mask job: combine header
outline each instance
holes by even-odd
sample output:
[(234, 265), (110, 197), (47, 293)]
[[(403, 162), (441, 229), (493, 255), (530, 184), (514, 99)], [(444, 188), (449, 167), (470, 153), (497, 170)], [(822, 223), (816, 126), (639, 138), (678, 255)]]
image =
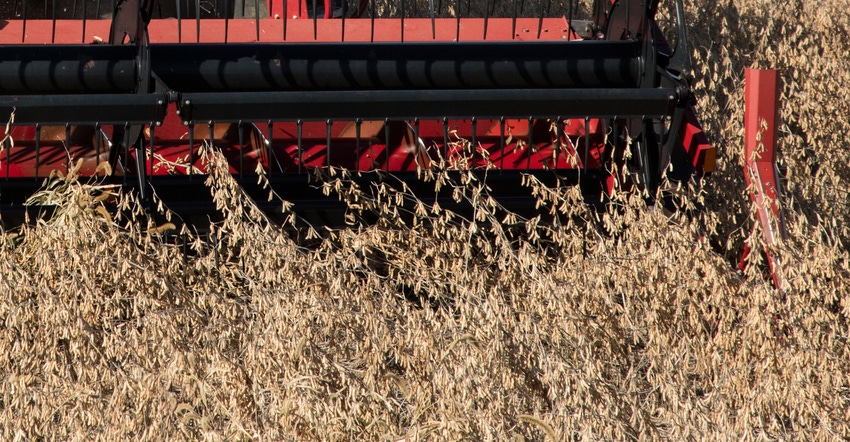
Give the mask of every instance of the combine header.
[[(351, 170), (355, 179), (380, 180), (389, 174), (411, 184), (424, 169), (469, 170), (486, 177), (495, 197), (520, 210), (528, 203), (518, 182), (523, 174), (579, 185), (589, 200), (598, 200), (618, 186), (641, 186), (651, 199), (665, 178), (684, 182), (713, 170), (714, 149), (709, 146), (692, 109), (691, 74), (682, 0), (659, 6), (659, 0), (572, 1), (526, 0), (467, 2), (396, 0), (102, 0), (10, 0), (0, 7), (0, 114), (10, 118), (0, 154), (0, 216), (6, 223), (23, 215), (22, 203), (54, 169), (64, 173), (78, 165), (81, 176), (103, 174), (98, 164), (109, 161), (115, 179), (149, 199), (154, 190), (177, 213), (202, 212), (203, 150), (215, 145), (228, 158), (231, 172), (249, 192), (258, 192), (256, 172), (261, 166), (275, 190), (302, 213), (323, 211), (324, 222), (335, 224), (342, 220), (330, 201), (307, 180), (317, 169), (340, 168)], [(660, 6), (666, 6), (672, 26), (670, 45), (655, 19)]]

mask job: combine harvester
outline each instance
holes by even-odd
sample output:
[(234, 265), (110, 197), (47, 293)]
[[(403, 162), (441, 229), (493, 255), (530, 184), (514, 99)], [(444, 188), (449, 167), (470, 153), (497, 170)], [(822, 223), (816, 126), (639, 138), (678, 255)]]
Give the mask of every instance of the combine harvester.
[[(641, 186), (651, 200), (666, 177), (682, 183), (713, 170), (715, 150), (708, 143), (692, 109), (691, 71), (682, 0), (663, 5), (673, 12), (673, 44), (668, 44), (655, 19), (660, 0), (598, 0), (594, 2), (536, 0), (486, 1), (474, 18), (470, 2), (395, 0), (115, 0), (11, 0), (0, 9), (0, 114), (11, 117), (0, 153), (0, 218), (8, 224), (23, 220), (24, 202), (53, 170), (65, 173), (82, 161), (79, 171), (83, 177), (102, 174), (97, 165), (109, 161), (114, 179), (149, 201), (153, 192), (185, 220), (204, 219), (215, 209), (203, 184), (203, 151), (212, 144), (223, 152), (237, 181), (262, 204), (268, 194), (256, 184), (260, 165), (275, 191), (311, 222), (342, 225), (345, 204), (325, 196), (307, 177), (330, 168), (349, 169), (354, 180), (373, 181), (391, 177), (414, 188), (428, 187), (416, 177), (427, 169), (471, 170), (482, 177), (505, 208), (520, 211), (535, 207), (529, 191), (518, 184), (527, 173), (544, 181), (579, 184), (588, 201), (600, 201), (617, 186)], [(432, 182), (429, 194), (446, 207), (452, 207), (451, 191), (435, 192)], [(274, 217), (279, 204), (262, 206)]]

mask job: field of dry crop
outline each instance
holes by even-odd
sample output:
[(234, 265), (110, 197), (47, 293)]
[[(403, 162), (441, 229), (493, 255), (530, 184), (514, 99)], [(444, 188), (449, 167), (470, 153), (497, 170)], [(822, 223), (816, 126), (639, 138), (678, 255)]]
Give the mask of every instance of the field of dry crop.
[[(107, 219), (95, 192), (69, 179), (47, 191), (62, 207), (53, 220), (0, 237), (0, 440), (616, 440), (639, 439), (704, 440), (807, 439), (850, 439), (850, 254), (850, 148), (850, 10), (843, 1), (694, 0), (687, 4), (700, 114), (720, 154), (718, 169), (702, 193), (688, 195), (682, 204), (701, 203), (706, 209), (691, 217), (647, 211), (637, 195), (619, 194), (607, 213), (595, 213), (581, 205), (574, 189), (560, 193), (538, 188), (545, 204), (572, 215), (567, 226), (549, 226), (529, 220), (490, 220), (489, 200), (475, 181), (457, 190), (478, 203), (478, 222), (465, 222), (443, 211), (424, 209), (413, 224), (399, 224), (392, 194), (364, 203), (385, 214), (385, 224), (335, 233), (305, 249), (265, 223), (225, 174), (214, 174), (208, 182), (226, 217), (210, 242), (192, 237), (190, 258), (155, 232)], [(783, 79), (780, 142), (786, 185), (789, 239), (779, 247), (789, 283), (789, 294), (782, 299), (760, 275), (759, 252), (744, 276), (730, 271), (746, 241), (761, 251), (742, 177), (743, 68), (780, 67)], [(358, 192), (342, 182), (333, 191), (352, 199)], [(512, 222), (529, 233), (519, 239), (503, 228)], [(133, 198), (121, 197), (128, 209)]]

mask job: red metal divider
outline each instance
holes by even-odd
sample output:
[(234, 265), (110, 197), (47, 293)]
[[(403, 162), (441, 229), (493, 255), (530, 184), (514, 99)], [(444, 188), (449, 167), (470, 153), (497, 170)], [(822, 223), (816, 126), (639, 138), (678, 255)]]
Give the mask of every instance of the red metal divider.
[[(778, 71), (774, 69), (761, 70), (757, 69), (745, 69), (745, 178), (750, 190), (750, 196), (756, 205), (758, 221), (762, 228), (763, 240), (766, 246), (765, 251), (774, 286), (779, 290), (783, 289), (784, 279), (780, 259), (774, 252), (773, 246), (786, 237), (784, 216), (781, 204), (781, 190), (778, 171), (776, 167), (778, 110), (777, 100), (780, 85)], [(746, 246), (738, 269), (743, 270), (746, 265), (746, 259), (750, 252), (750, 248)]]

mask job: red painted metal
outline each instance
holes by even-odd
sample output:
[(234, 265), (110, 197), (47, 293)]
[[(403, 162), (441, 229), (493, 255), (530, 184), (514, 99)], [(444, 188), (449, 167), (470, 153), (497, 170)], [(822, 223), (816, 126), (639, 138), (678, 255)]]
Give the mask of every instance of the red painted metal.
[[(190, 169), (203, 173), (200, 151), (206, 142), (221, 148), (230, 161), (232, 172), (253, 172), (259, 163), (267, 170), (284, 172), (301, 171), (316, 167), (335, 166), (358, 170), (404, 171), (430, 167), (432, 161), (444, 159), (453, 167), (479, 169), (494, 168), (531, 170), (550, 169), (601, 168), (604, 154), (604, 130), (597, 119), (564, 119), (559, 132), (548, 120), (505, 120), (503, 134), (499, 120), (478, 120), (473, 127), (471, 120), (449, 120), (444, 128), (443, 121), (421, 120), (418, 125), (413, 121), (364, 121), (361, 126), (361, 139), (357, 142), (355, 123), (347, 121), (331, 122), (329, 147), (326, 122), (303, 122), (300, 151), (298, 146), (296, 122), (274, 122), (269, 132), (267, 122), (244, 122), (243, 143), (239, 144), (237, 128), (232, 124), (214, 124), (212, 138), (208, 125), (198, 125), (191, 130), (193, 143), (189, 143), (190, 128), (183, 125), (172, 104), (162, 125), (154, 128), (152, 143), (149, 128), (144, 129), (149, 146), (144, 155), (151, 156), (148, 173), (155, 175), (188, 173)], [(313, 19), (286, 19), (286, 42), (399, 41), (404, 29), (404, 41), (490, 40), (581, 40), (564, 18), (517, 18), (515, 34), (511, 18), (489, 18), (485, 37), (483, 18), (465, 18), (458, 27), (457, 19), (434, 19), (434, 34), (431, 19), (384, 19), (375, 28), (370, 19), (346, 19), (344, 36), (341, 20), (317, 20), (315, 37)], [(83, 172), (91, 171), (108, 151), (112, 127), (105, 126), (96, 140), (94, 127), (72, 127), (68, 157), (63, 146), (65, 127), (42, 126), (39, 144), (35, 140), (35, 127), (18, 127), (12, 129), (15, 146), (8, 154), (0, 151), (0, 159), (11, 177), (46, 176), (52, 170), (66, 171), (71, 160), (84, 159)], [(219, 43), (224, 39), (230, 43), (257, 42), (257, 22), (253, 19), (211, 19), (197, 20), (154, 19), (148, 25), (150, 43), (185, 43), (190, 51), (192, 43)], [(0, 44), (55, 44), (103, 41), (108, 38), (111, 20), (88, 20), (84, 32), (81, 20), (56, 20), (56, 35), (52, 20), (28, 20), (25, 35), (20, 21), (10, 21), (0, 36)], [(279, 42), (283, 40), (284, 19), (259, 19), (260, 42)], [(301, 8), (295, 16), (306, 17), (306, 1), (288, 1), (287, 8)], [(271, 3), (272, 18), (283, 1)], [(135, 162), (130, 159), (124, 167), (131, 171)]]
[[(780, 83), (777, 70), (746, 69), (745, 77), (745, 178), (750, 190), (750, 196), (756, 207), (758, 221), (762, 229), (762, 237), (767, 248), (765, 249), (773, 283), (777, 289), (783, 290), (784, 280), (780, 259), (774, 252), (773, 247), (786, 236), (784, 217), (781, 204), (781, 190), (778, 172), (776, 168), (778, 108), (777, 101)], [(750, 251), (746, 249), (739, 268), (743, 269)]]
[[(588, 150), (583, 130), (570, 130), (577, 120), (566, 120), (558, 138), (550, 121), (536, 120), (531, 121), (532, 136), (529, 138), (529, 122), (525, 120), (506, 120), (504, 137), (500, 135), (501, 122), (497, 120), (477, 120), (473, 131), (471, 120), (449, 120), (444, 128), (443, 121), (421, 120), (417, 126), (415, 121), (362, 121), (359, 142), (355, 122), (343, 121), (330, 122), (330, 141), (327, 122), (307, 120), (301, 124), (301, 150), (298, 144), (298, 124), (294, 122), (273, 122), (270, 135), (267, 122), (243, 123), (243, 142), (240, 147), (236, 124), (214, 123), (212, 138), (208, 125), (183, 126), (172, 109), (161, 126), (154, 129), (152, 175), (185, 174), (190, 166), (200, 173), (204, 171), (200, 153), (204, 145), (211, 142), (230, 159), (232, 173), (253, 172), (258, 164), (273, 172), (299, 172), (318, 167), (335, 166), (360, 171), (378, 170), (411, 171), (430, 168), (433, 162), (443, 160), (455, 169), (562, 170), (580, 168), (601, 168), (604, 152), (602, 128), (597, 124), (589, 125)], [(33, 134), (28, 134), (29, 142), (16, 144), (16, 151), (34, 158)], [(89, 143), (79, 148), (75, 157), (94, 157), (94, 149)], [(32, 176), (31, 172), (14, 170), (12, 176)], [(188, 144), (191, 129), (193, 142)], [(476, 145), (472, 146), (473, 132)], [(150, 129), (145, 133), (150, 139)]]
[(685, 123), (681, 128), (683, 146), (698, 174), (703, 175), (713, 172), (715, 168), (716, 154), (716, 148), (709, 143), (708, 139), (701, 126), (692, 107), (688, 107), (685, 112)]
[[(148, 24), (148, 31), (151, 43), (222, 43), (227, 26), (227, 43), (256, 42), (256, 21), (251, 19), (211, 19), (197, 20), (184, 18), (179, 26), (177, 19), (155, 19)], [(308, 19), (288, 19), (286, 25), (286, 42), (370, 42), (399, 42), (402, 34), (402, 23), (397, 19), (382, 19), (373, 32), (371, 19), (346, 19), (344, 36), (341, 20), (318, 20), (315, 39), (313, 33), (313, 21)], [(81, 20), (56, 20), (56, 37), (54, 37), (52, 20), (27, 20), (25, 35), (23, 21), (7, 21), (0, 35), (0, 44), (68, 44), (89, 43), (108, 40), (111, 20), (87, 20), (84, 34)], [(541, 25), (537, 18), (518, 18), (516, 22), (516, 33), (512, 35), (512, 18), (492, 18), (488, 19), (486, 39), (484, 35), (484, 18), (469, 18), (461, 21), (459, 41), (542, 40), (546, 41), (579, 40), (583, 38), (569, 27), (565, 18), (545, 18)], [(434, 20), (435, 33), (432, 37), (431, 19), (404, 19), (404, 41), (454, 41), (458, 39), (457, 19), (438, 18)], [(260, 42), (283, 42), (283, 20), (262, 17), (259, 21)], [(536, 38), (539, 26), (541, 38)], [(201, 31), (198, 39), (198, 25)]]

